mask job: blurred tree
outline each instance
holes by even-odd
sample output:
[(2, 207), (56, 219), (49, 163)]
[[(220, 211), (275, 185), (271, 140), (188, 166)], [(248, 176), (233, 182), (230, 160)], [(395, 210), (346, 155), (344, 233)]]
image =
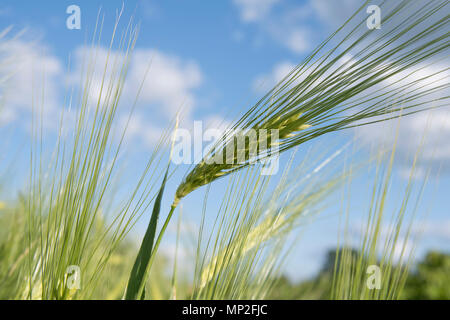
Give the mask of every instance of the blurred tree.
[[(450, 299), (450, 254), (431, 251), (416, 266), (409, 276), (402, 294), (402, 299)], [(336, 250), (329, 250), (326, 255), (323, 266), (315, 277), (298, 283), (294, 283), (284, 276), (275, 280), (272, 292), (268, 297), (270, 299), (329, 299), (333, 272), (335, 267)], [(351, 250), (351, 255), (356, 258), (358, 255), (358, 250)]]
[(335, 249), (331, 249), (327, 251), (325, 260), (320, 272), (321, 274), (326, 273), (328, 273), (333, 274), (335, 267), (339, 267), (339, 266), (341, 262), (341, 256), (343, 251), (346, 250), (351, 257), (352, 260), (357, 260), (360, 254), (358, 250), (353, 248), (341, 248), (340, 247), (339, 252), (338, 260), (336, 262), (337, 252)]
[(416, 270), (408, 277), (403, 294), (403, 298), (408, 299), (450, 299), (450, 254), (431, 251), (425, 257), (417, 266)]

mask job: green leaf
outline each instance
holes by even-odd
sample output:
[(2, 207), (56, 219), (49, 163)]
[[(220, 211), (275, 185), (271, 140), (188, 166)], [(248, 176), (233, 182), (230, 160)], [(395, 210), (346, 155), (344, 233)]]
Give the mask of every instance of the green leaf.
[(148, 273), (149, 262), (154, 252), (153, 247), (161, 205), (161, 203), (166, 182), (169, 168), (167, 168), (162, 184), (154, 204), (152, 215), (136, 259), (132, 270), (130, 276), (125, 297), (126, 300), (137, 300), (142, 297), (146, 278)]
[(145, 284), (142, 291), (141, 299), (139, 300), (145, 300), (146, 294), (146, 289)]

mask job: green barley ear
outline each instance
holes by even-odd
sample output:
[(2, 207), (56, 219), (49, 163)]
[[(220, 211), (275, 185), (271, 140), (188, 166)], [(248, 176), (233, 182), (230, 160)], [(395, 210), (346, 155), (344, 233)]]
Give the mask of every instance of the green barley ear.
[[(219, 147), (219, 151), (213, 151), (192, 170), (177, 189), (174, 204), (177, 205), (178, 201), (199, 187), (210, 183), (219, 178), (243, 168), (259, 159), (262, 159), (275, 150), (280, 145), (280, 141), (293, 137), (301, 131), (308, 129), (312, 126), (305, 123), (300, 114), (291, 116), (286, 118), (278, 118), (270, 120), (262, 126), (248, 129), (242, 132), (237, 132), (230, 135), (227, 133), (223, 140), (226, 140), (222, 147)], [(250, 132), (254, 132), (256, 139), (245, 141)], [(239, 146), (238, 140), (243, 141), (242, 146)], [(239, 158), (245, 161), (240, 163)]]
[[(449, 1), (430, 1), (421, 7), (411, 1), (403, 0), (398, 2), (383, 1), (380, 5), (383, 15), (382, 29), (367, 29), (365, 18), (361, 19), (369, 2), (365, 2), (343, 25), (317, 48), (236, 122), (204, 159), (189, 172), (177, 190), (174, 204), (194, 190), (251, 164), (255, 159), (267, 157), (276, 152), (282, 152), (325, 134), (352, 127), (390, 119), (435, 107), (449, 106), (449, 96), (444, 92), (450, 85), (445, 79), (447, 68), (419, 75), (429, 67), (444, 60), (449, 53), (450, 46), (448, 29), (450, 22), (447, 16), (441, 17), (441, 13), (448, 12)], [(226, 154), (227, 148), (238, 136), (236, 129), (245, 134), (253, 129), (257, 131), (262, 129), (278, 131), (278, 141), (269, 140), (266, 148), (261, 148), (258, 139), (256, 155), (251, 155), (248, 144), (244, 150), (230, 149), (245, 153), (244, 161), (221, 164), (214, 161), (215, 155), (221, 157)]]

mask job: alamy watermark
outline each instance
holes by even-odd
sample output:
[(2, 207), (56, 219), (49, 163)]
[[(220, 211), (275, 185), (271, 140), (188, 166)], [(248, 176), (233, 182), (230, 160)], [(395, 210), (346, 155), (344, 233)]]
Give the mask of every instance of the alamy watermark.
[(66, 280), (65, 278), (66, 287), (71, 290), (77, 290), (81, 289), (81, 270), (79, 266), (75, 265), (71, 265), (67, 267), (66, 272)]
[(375, 265), (371, 265), (367, 267), (366, 273), (369, 275), (366, 282), (367, 288), (371, 290), (376, 289), (378, 290), (381, 289), (381, 270), (379, 266)]
[(367, 13), (371, 15), (367, 18), (366, 23), (367, 27), (371, 30), (376, 29), (381, 29), (381, 10), (379, 6), (375, 5), (371, 5), (367, 7), (366, 12)]
[(68, 18), (66, 20), (66, 27), (70, 30), (76, 29), (77, 30), (81, 29), (81, 10), (79, 6), (77, 5), (71, 5), (67, 7), (66, 12), (66, 13), (69, 14)]

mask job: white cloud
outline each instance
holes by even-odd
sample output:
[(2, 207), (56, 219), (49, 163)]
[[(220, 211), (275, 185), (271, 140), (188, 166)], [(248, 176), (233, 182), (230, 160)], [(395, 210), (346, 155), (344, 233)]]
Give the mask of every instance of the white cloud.
[(445, 240), (450, 240), (450, 219), (440, 221), (424, 221), (417, 223), (414, 232), (421, 235), (428, 237), (434, 237), (441, 238)]
[(313, 36), (313, 34), (320, 34), (323, 30), (319, 29), (311, 30), (308, 26), (312, 23), (316, 25), (325, 25), (325, 29), (330, 26), (334, 26), (342, 23), (358, 6), (358, 0), (327, 1), (325, 0), (311, 0), (298, 4), (280, 2), (277, 11), (273, 10), (274, 6), (280, 1), (276, 0), (234, 0), (233, 2), (239, 9), (241, 20), (246, 23), (252, 23), (259, 27), (262, 33), (267, 35), (274, 41), (285, 47), (294, 53), (298, 54), (305, 53), (318, 43), (318, 38)]
[(284, 40), (285, 45), (294, 52), (297, 53), (301, 53), (307, 51), (310, 47), (310, 38), (308, 30), (306, 29), (297, 28), (289, 32)]
[(372, 125), (364, 126), (357, 129), (356, 133), (368, 143), (377, 143), (393, 144), (396, 139), (396, 132), (398, 129), (398, 142), (396, 147), (398, 151), (414, 155), (422, 141), (422, 139), (426, 139), (427, 144), (424, 146), (428, 152), (422, 149), (423, 156), (429, 159), (436, 158), (446, 158), (450, 155), (448, 152), (449, 144), (445, 144), (445, 140), (448, 140), (450, 136), (450, 114), (445, 110), (437, 110), (427, 113), (421, 113), (414, 115), (405, 117), (397, 121), (393, 121)]
[(0, 46), (0, 57), (2, 64), (0, 67), (0, 77), (6, 79), (0, 89), (0, 95), (2, 102), (0, 117), (0, 123), (6, 124), (23, 117), (25, 115), (30, 114), (33, 104), (37, 111), (42, 109), (45, 118), (54, 116), (60, 98), (59, 93), (60, 88), (58, 78), (61, 74), (63, 68), (61, 63), (56, 57), (49, 53), (48, 49), (41, 44), (25, 42), (20, 40), (9, 40), (4, 42)]
[[(266, 35), (274, 41), (288, 49), (294, 53), (299, 54), (306, 53), (320, 43), (319, 39), (325, 39), (326, 36), (338, 26), (342, 26), (345, 21), (360, 8), (363, 3), (359, 0), (341, 0), (337, 1), (329, 0), (310, 0), (299, 2), (284, 2), (272, 0), (234, 0), (233, 3), (239, 9), (241, 20), (246, 23), (252, 23), (259, 28), (261, 32), (257, 36), (261, 34)], [(361, 19), (367, 14), (364, 9), (359, 12)], [(278, 3), (277, 10), (274, 10), (275, 4)]]
[[(119, 107), (132, 105), (139, 92), (137, 109), (131, 118), (127, 130), (126, 139), (141, 139), (146, 146), (153, 146), (159, 139), (162, 132), (179, 110), (185, 120), (191, 119), (193, 109), (196, 103), (196, 97), (194, 92), (202, 83), (203, 74), (196, 62), (184, 60), (174, 55), (166, 54), (158, 50), (138, 48), (134, 51), (131, 57), (127, 77), (125, 82)], [(110, 84), (116, 84), (117, 79), (111, 78), (112, 74), (116, 77), (125, 58), (123, 54), (116, 51), (109, 52), (106, 48), (101, 47), (93, 48), (81, 47), (76, 50), (75, 57), (75, 67), (68, 78), (69, 84), (76, 86), (80, 81), (80, 75), (83, 71), (83, 62), (88, 63), (89, 59), (95, 59), (94, 66), (89, 72), (91, 82), (89, 87), (88, 102), (91, 106), (95, 106), (101, 93), (101, 104), (105, 102)], [(128, 119), (128, 110), (123, 110), (119, 120), (119, 131), (122, 132)], [(138, 91), (142, 85), (142, 91)]]
[(272, 8), (280, 0), (233, 0), (234, 4), (239, 8), (240, 14), (241, 19), (245, 22), (252, 22), (259, 21), (267, 16)]
[(280, 14), (275, 15), (272, 9), (279, 0), (234, 0), (234, 4), (239, 8), (241, 20), (244, 22), (256, 24), (261, 30), (263, 34), (267, 34), (275, 41), (289, 49), (295, 53), (302, 53), (310, 49), (310, 30), (302, 24), (311, 11), (309, 6), (304, 5), (287, 8), (282, 6)]
[(217, 114), (213, 114), (208, 116), (204, 119), (205, 125), (205, 129), (207, 129), (211, 128), (216, 129), (222, 132), (224, 132), (231, 127), (232, 123), (221, 116)]
[(393, 261), (396, 262), (402, 261), (404, 263), (409, 259), (407, 258), (413, 254), (414, 247), (414, 243), (410, 239), (407, 240), (404, 238), (399, 238), (395, 244), (395, 245), (392, 256)]
[(117, 133), (121, 136), (116, 136), (116, 139), (120, 139), (120, 138), (126, 128), (126, 132), (124, 138), (126, 142), (136, 141), (136, 140), (144, 143), (144, 145), (148, 147), (152, 147), (156, 145), (161, 137), (162, 133), (167, 128), (160, 127), (155, 124), (145, 120), (147, 118), (139, 113), (135, 113), (130, 116), (126, 114), (120, 116), (118, 128)]
[[(200, 226), (197, 222), (189, 220), (188, 220), (184, 217), (182, 217), (182, 222), (179, 227), (179, 229), (181, 237), (185, 237), (188, 238), (193, 236), (198, 235), (199, 230)], [(178, 232), (178, 223), (171, 223), (168, 228), (168, 232), (173, 235), (176, 235)], [(176, 218), (179, 219), (179, 217)]]
[(16, 114), (14, 113), (13, 109), (9, 108), (5, 108), (1, 103), (0, 106), (0, 126), (8, 124), (12, 122), (16, 118)]
[(352, 14), (363, 4), (360, 0), (341, 0), (337, 1), (323, 0), (310, 0), (309, 4), (313, 9), (315, 14), (321, 21), (325, 23), (329, 26), (341, 25)]
[[(192, 90), (196, 89), (201, 85), (203, 76), (198, 65), (191, 61), (184, 61), (176, 56), (167, 54), (153, 49), (136, 49), (133, 53), (123, 91), (123, 99), (127, 101), (134, 101), (139, 89), (143, 84), (139, 97), (139, 103), (147, 105), (155, 113), (162, 115), (167, 119), (172, 119), (182, 107), (184, 115), (188, 115), (195, 103), (195, 96)], [(96, 104), (100, 93), (105, 66), (109, 60), (102, 92), (102, 102), (106, 95), (106, 89), (111, 81), (110, 78), (116, 65), (120, 68), (125, 56), (113, 50), (109, 55), (107, 48), (89, 48), (83, 47), (76, 50), (76, 67), (70, 79), (71, 84), (77, 84), (79, 80), (79, 75), (82, 71), (83, 61), (95, 56), (95, 69), (89, 72), (92, 79), (89, 96), (92, 104)]]
[(177, 249), (176, 241), (169, 243), (163, 243), (160, 248), (160, 253), (163, 257), (167, 259), (171, 267), (164, 270), (170, 277), (173, 270), (173, 264), (175, 260), (175, 255), (177, 258), (177, 265), (178, 263), (177, 273), (183, 275), (188, 275), (194, 272), (194, 267), (193, 261), (195, 261), (192, 252), (196, 251), (186, 243), (185, 239), (181, 239), (179, 243)]
[[(366, 143), (373, 144), (379, 144), (394, 145), (396, 138), (396, 133), (398, 129), (398, 138), (396, 146), (397, 152), (402, 162), (401, 174), (408, 178), (410, 173), (411, 158), (418, 153), (419, 159), (419, 163), (416, 171), (416, 177), (424, 176), (428, 169), (433, 169), (435, 174), (439, 170), (450, 170), (450, 111), (446, 108), (441, 108), (426, 112), (422, 112), (402, 118), (397, 121), (390, 121), (372, 125), (360, 127), (356, 131), (357, 136), (363, 139)], [(436, 64), (431, 66), (424, 66), (416, 72), (412, 74), (402, 73), (388, 80), (388, 84), (393, 88), (401, 86), (406, 81), (410, 82), (424, 79), (414, 85), (411, 89), (429, 88), (440, 85), (446, 85), (450, 76), (450, 72), (444, 64)], [(437, 95), (431, 95), (427, 100), (444, 97), (450, 95), (450, 90), (446, 89)], [(431, 76), (440, 70), (444, 72)], [(439, 101), (434, 105), (438, 105), (444, 103)]]
[[(139, 137), (144, 140), (145, 144), (149, 146), (155, 145), (158, 141), (163, 131), (169, 123), (175, 117), (177, 112), (180, 110), (183, 123), (190, 122), (193, 110), (197, 102), (194, 90), (200, 87), (202, 83), (203, 75), (199, 67), (195, 62), (183, 60), (176, 56), (167, 54), (153, 49), (137, 49), (133, 55), (128, 76), (124, 90), (124, 93), (128, 98), (135, 97), (138, 88), (143, 84), (142, 90), (139, 96), (139, 112), (134, 115), (130, 123), (130, 136)], [(153, 120), (151, 114), (161, 116), (163, 123)], [(150, 61), (151, 64), (146, 78), (145, 73), (148, 67)]]
[(130, 69), (126, 90), (130, 95), (134, 88), (138, 88), (144, 78), (145, 70), (151, 58), (151, 65), (140, 96), (140, 103), (156, 103), (169, 118), (173, 118), (178, 110), (183, 109), (186, 118), (196, 102), (194, 91), (202, 84), (203, 75), (198, 65), (192, 61), (184, 61), (173, 55), (166, 54), (156, 50), (150, 49), (137, 49), (134, 54)]
[(93, 48), (87, 47), (78, 47), (75, 51), (72, 70), (67, 78), (69, 86), (76, 86), (82, 83), (84, 92), (82, 94), (87, 94), (89, 107), (94, 107), (98, 102), (100, 97), (100, 105), (111, 102), (113, 95), (108, 93), (110, 86), (116, 87), (119, 73), (125, 57), (122, 53), (115, 51), (108, 52), (108, 50), (102, 47)]
[[(101, 93), (101, 103), (105, 102), (110, 84), (117, 85), (117, 79), (125, 55), (117, 51), (108, 52), (104, 47), (93, 48), (79, 47), (71, 59), (71, 72), (67, 75), (60, 59), (50, 54), (43, 44), (15, 40), (3, 42), (0, 48), (1, 61), (7, 61), (0, 66), (0, 79), (8, 78), (0, 89), (0, 124), (7, 124), (16, 121), (29, 124), (21, 115), (31, 116), (33, 98), (36, 106), (40, 108), (44, 88), (44, 122), (54, 127), (58, 123), (57, 118), (62, 106), (64, 93), (68, 88), (75, 87), (72, 103), (77, 104), (77, 86), (81, 84), (85, 85), (87, 67), (89, 66), (89, 75), (90, 81), (88, 97), (88, 103), (91, 107), (96, 105)], [(181, 111), (183, 117), (186, 121), (191, 119), (193, 109), (197, 102), (195, 90), (202, 85), (203, 74), (197, 63), (153, 49), (137, 48), (131, 57), (128, 73), (124, 86), (118, 112), (120, 129), (125, 126), (129, 108), (135, 100), (139, 87), (143, 84), (135, 114), (131, 118), (127, 134), (128, 138), (142, 138), (148, 147), (157, 142), (162, 132), (174, 117), (177, 111)], [(103, 76), (107, 64), (106, 77)], [(146, 69), (150, 71), (145, 78)], [(116, 78), (110, 78), (114, 74)]]
[(288, 75), (291, 70), (295, 67), (294, 63), (288, 61), (284, 61), (275, 65), (270, 73), (265, 75), (261, 75), (256, 78), (253, 83), (253, 88), (256, 92), (260, 93), (265, 92), (269, 90), (273, 87), (287, 75)]
[[(274, 65), (271, 71), (267, 74), (257, 76), (253, 82), (252, 86), (254, 91), (258, 93), (265, 93), (286, 77), (297, 65), (290, 61), (283, 61)], [(347, 62), (352, 63), (353, 60), (352, 56), (347, 54), (337, 61), (335, 65), (340, 66)], [(299, 76), (296, 80), (292, 82), (292, 86), (293, 85), (300, 83), (305, 77), (308, 74), (306, 73)], [(322, 76), (318, 78), (317, 82), (319, 82), (327, 77), (333, 70), (328, 70), (330, 71), (325, 72)]]

